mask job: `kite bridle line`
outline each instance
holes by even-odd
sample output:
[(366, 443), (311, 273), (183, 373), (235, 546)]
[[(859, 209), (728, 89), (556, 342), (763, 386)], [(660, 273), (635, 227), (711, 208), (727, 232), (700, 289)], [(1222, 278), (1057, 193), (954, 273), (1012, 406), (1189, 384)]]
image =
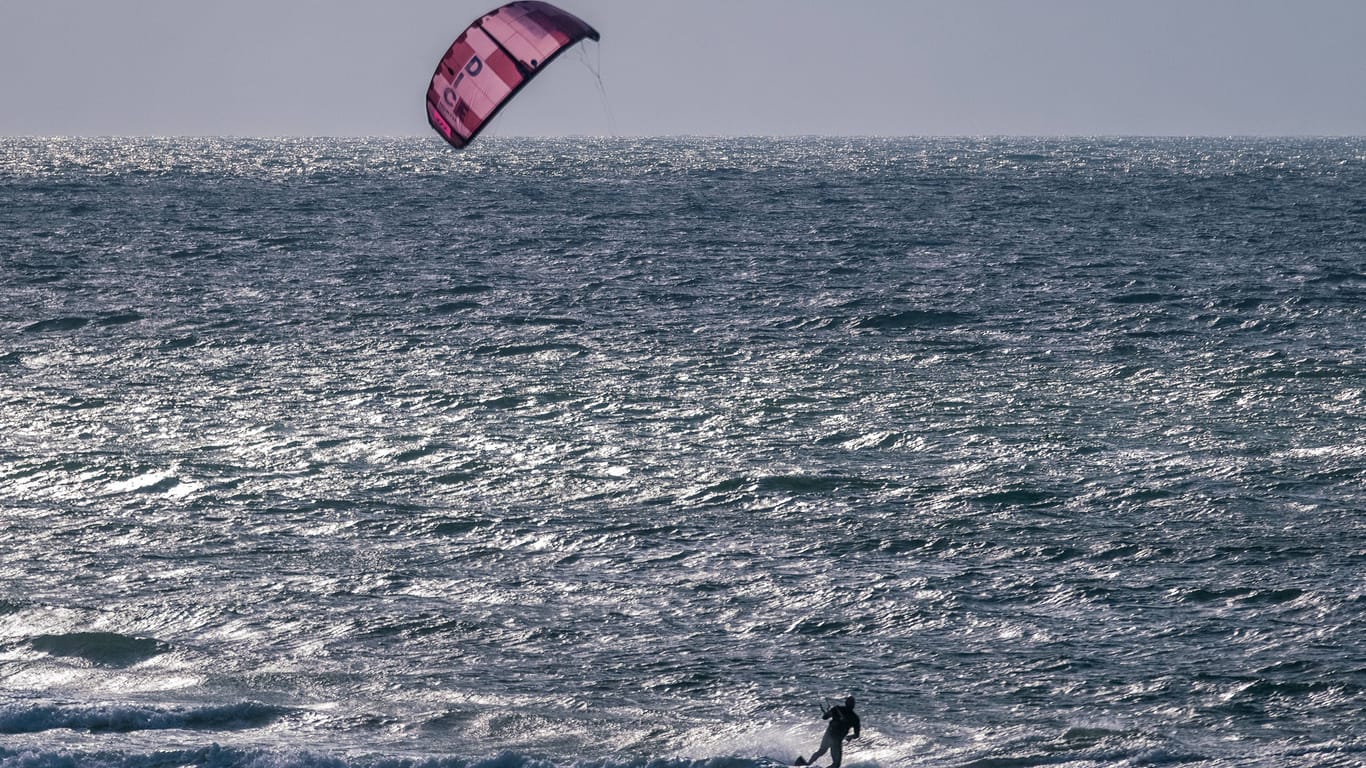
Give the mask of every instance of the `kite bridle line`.
[(608, 94), (601, 73), (601, 44), (595, 45), (596, 53), (596, 62), (590, 62), (587, 52), (587, 42), (593, 38), (585, 38), (577, 43), (576, 47), (580, 61), (594, 77), (603, 107), (609, 123), (609, 129), (613, 138), (618, 135), (617, 125)]

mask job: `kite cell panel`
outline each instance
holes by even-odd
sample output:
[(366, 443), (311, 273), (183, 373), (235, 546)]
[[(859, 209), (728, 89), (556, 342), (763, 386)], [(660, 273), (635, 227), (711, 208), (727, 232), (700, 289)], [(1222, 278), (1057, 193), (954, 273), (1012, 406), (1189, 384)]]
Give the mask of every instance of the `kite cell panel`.
[(598, 32), (580, 19), (548, 3), (531, 0), (524, 0), (497, 8), (474, 22), (456, 39), (438, 64), (427, 93), (427, 111), (430, 125), (451, 145), (460, 148), (466, 146), (516, 93), (560, 52), (584, 39), (599, 40)]

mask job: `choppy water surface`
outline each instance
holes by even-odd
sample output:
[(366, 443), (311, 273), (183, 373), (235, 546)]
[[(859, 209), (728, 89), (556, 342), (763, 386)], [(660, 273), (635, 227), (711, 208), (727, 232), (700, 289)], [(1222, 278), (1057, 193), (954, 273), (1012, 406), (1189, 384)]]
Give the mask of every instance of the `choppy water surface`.
[(1359, 140), (490, 140), (460, 155), (431, 140), (1, 140), (0, 149), (0, 765), (447, 765), (743, 768), (815, 749), (821, 698), (857, 694), (866, 732), (845, 754), (848, 766), (1350, 766), (1366, 762), (1361, 713), (1366, 700), (1366, 144)]

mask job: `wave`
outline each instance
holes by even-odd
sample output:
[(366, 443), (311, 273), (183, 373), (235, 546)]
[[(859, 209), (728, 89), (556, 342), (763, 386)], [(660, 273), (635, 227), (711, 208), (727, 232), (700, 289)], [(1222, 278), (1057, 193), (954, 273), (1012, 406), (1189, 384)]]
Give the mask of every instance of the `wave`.
[(131, 666), (166, 652), (171, 648), (167, 644), (152, 638), (136, 637), (108, 632), (76, 632), (72, 633), (39, 635), (28, 639), (28, 645), (35, 650), (57, 657), (73, 657), (104, 666), (122, 667)]
[(969, 324), (975, 320), (973, 315), (952, 311), (916, 310), (908, 310), (899, 312), (872, 315), (858, 320), (854, 327), (865, 330), (878, 330), (883, 331), (946, 328)]
[(1156, 304), (1175, 300), (1180, 297), (1159, 292), (1149, 291), (1140, 291), (1119, 294), (1111, 297), (1110, 301), (1115, 304), (1125, 305)]
[(125, 312), (118, 312), (111, 314), (105, 316), (96, 321), (99, 326), (111, 326), (122, 325), (139, 322), (147, 318), (139, 312), (130, 310)]
[(883, 492), (899, 486), (896, 480), (845, 474), (776, 474), (772, 475), (744, 475), (732, 477), (688, 490), (681, 498), (689, 504), (723, 506), (751, 503), (763, 497), (779, 496), (824, 497), (839, 493)]
[(1293, 602), (1306, 595), (1305, 589), (1291, 588), (1258, 589), (1240, 586), (1221, 589), (1212, 589), (1198, 588), (1181, 593), (1176, 598), (1182, 602), (1195, 603), (1224, 603), (1248, 605), (1276, 605)]
[(231, 748), (215, 744), (202, 748), (159, 751), (151, 753), (13, 750), (0, 747), (0, 768), (69, 768), (74, 765), (92, 768), (144, 768), (193, 765), (202, 768), (432, 768), (774, 768), (781, 764), (769, 758), (735, 757), (718, 757), (702, 759), (672, 758), (638, 758), (622, 760), (585, 759), (581, 760), (553, 759), (512, 752), (482, 757), (437, 756), (411, 757), (336, 755), (313, 752)]
[(72, 331), (83, 328), (90, 322), (90, 318), (78, 316), (67, 316), (38, 321), (26, 326), (21, 330), (25, 333), (46, 333)]
[(585, 346), (575, 343), (562, 342), (552, 343), (491, 345), (484, 345), (475, 348), (470, 354), (480, 357), (511, 357), (563, 352), (575, 356), (583, 354), (588, 351)]
[(285, 715), (289, 710), (254, 702), (183, 709), (163, 709), (124, 705), (86, 705), (76, 706), (50, 705), (30, 706), (15, 704), (0, 705), (0, 734), (16, 734), (35, 733), (52, 730), (72, 730), (96, 733), (121, 733), (149, 730), (239, 730), (267, 725)]
[(447, 302), (438, 305), (432, 308), (431, 313), (439, 315), (447, 315), (481, 308), (483, 305), (474, 301), (463, 300), (459, 301)]

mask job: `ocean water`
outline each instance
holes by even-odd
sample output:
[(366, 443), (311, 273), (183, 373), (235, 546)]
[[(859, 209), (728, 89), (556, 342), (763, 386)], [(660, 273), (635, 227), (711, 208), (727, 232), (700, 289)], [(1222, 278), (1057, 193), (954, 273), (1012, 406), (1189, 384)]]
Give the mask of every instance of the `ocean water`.
[(844, 758), (850, 768), (1066, 766), (1363, 766), (1366, 750), (1366, 140), (824, 139), (483, 140), (461, 155), (432, 140), (0, 139), (0, 766), (449, 766), (453, 768), (758, 768), (814, 751), (821, 734), (819, 704), (854, 694), (865, 727)]

